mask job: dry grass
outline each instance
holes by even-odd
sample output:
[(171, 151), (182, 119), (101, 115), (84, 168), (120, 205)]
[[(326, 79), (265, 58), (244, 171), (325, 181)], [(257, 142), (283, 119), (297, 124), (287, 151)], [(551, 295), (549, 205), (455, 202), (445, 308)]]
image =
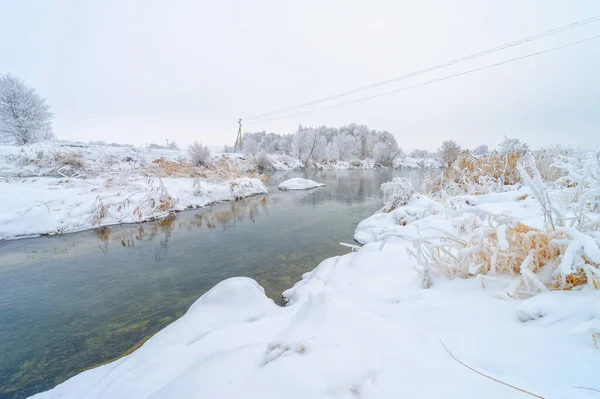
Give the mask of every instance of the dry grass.
[[(558, 268), (571, 239), (563, 233), (536, 229), (518, 222), (504, 224), (492, 229), (479, 229), (478, 234), (471, 234), (469, 240), (462, 240), (457, 237), (449, 235), (442, 240), (442, 244), (429, 244), (429, 248), (422, 250), (427, 256), (423, 260), (433, 266), (443, 274), (453, 278), (464, 278), (479, 275), (493, 276), (504, 274), (516, 275), (522, 277), (513, 288), (511, 295), (518, 296), (522, 294), (529, 295), (536, 292), (548, 290), (569, 290), (575, 287), (587, 284), (598, 290), (600, 278), (599, 265), (592, 262), (582, 253), (581, 258), (583, 266), (576, 266), (572, 272), (563, 276)], [(551, 268), (544, 278), (539, 272), (546, 266)], [(488, 231), (484, 235), (481, 231)]]
[(151, 164), (144, 166), (144, 172), (146, 176), (170, 177), (188, 177), (213, 181), (219, 181), (235, 179), (244, 177), (255, 178), (260, 178), (266, 185), (266, 177), (255, 170), (251, 170), (246, 172), (240, 170), (235, 164), (233, 160), (226, 156), (222, 156), (217, 158), (210, 164), (206, 166), (196, 166), (185, 160), (171, 161), (161, 158), (154, 160)]
[(426, 177), (424, 184), (424, 192), (434, 194), (444, 191), (451, 195), (469, 194), (474, 195), (484, 194), (495, 191), (501, 191), (505, 185), (514, 185), (521, 181), (517, 167), (518, 162), (520, 158), (520, 154), (516, 152), (505, 155), (494, 154), (474, 157), (470, 152), (464, 152), (452, 166), (446, 167), (441, 171), (431, 171)]

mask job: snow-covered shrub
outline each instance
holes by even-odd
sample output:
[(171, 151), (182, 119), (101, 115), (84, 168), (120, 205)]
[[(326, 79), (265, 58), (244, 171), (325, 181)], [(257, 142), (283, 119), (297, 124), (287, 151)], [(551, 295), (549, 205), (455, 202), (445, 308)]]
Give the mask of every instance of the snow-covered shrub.
[(269, 155), (264, 152), (262, 152), (257, 156), (256, 160), (256, 164), (257, 168), (259, 171), (272, 170), (273, 166), (272, 161)]
[(563, 171), (565, 175), (558, 180), (559, 183), (566, 187), (570, 204), (569, 205), (570, 209), (575, 215), (570, 225), (577, 228), (580, 231), (587, 231), (598, 230), (600, 227), (600, 149), (582, 154), (576, 154), (569, 156), (565, 156), (556, 163), (556, 167)]
[(0, 75), (0, 142), (14, 141), (19, 145), (29, 144), (43, 139), (53, 137), (52, 128), (52, 123), (53, 115), (50, 111), (50, 108), (45, 99), (40, 97), (33, 88), (29, 87), (21, 80), (9, 74)]
[(501, 154), (506, 155), (511, 153), (515, 153), (523, 154), (529, 151), (529, 147), (528, 144), (522, 142), (518, 139), (514, 138), (509, 138), (505, 136), (504, 141), (499, 144)]
[(383, 212), (389, 212), (400, 206), (406, 205), (415, 191), (411, 183), (410, 179), (403, 177), (398, 177), (389, 182), (381, 184), (381, 188), (384, 198), (384, 206), (382, 209)]
[(132, 214), (140, 220), (157, 219), (165, 217), (174, 212), (176, 203), (174, 198), (169, 194), (161, 179), (154, 177), (148, 177), (146, 180), (147, 187), (146, 192), (139, 202)]
[(574, 151), (570, 148), (557, 146), (549, 146), (533, 152), (535, 163), (543, 181), (551, 184), (560, 183), (561, 179), (566, 176), (566, 172), (558, 167), (558, 161), (574, 155)]
[(206, 165), (210, 159), (210, 150), (207, 146), (203, 146), (202, 144), (196, 141), (188, 147), (187, 153), (191, 163), (196, 166), (201, 165)]

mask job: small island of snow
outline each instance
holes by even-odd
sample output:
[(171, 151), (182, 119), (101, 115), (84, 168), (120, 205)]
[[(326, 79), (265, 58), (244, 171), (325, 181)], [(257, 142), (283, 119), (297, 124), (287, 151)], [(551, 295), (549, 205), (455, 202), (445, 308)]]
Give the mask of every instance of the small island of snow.
[(326, 184), (319, 183), (312, 180), (301, 178), (293, 178), (283, 182), (279, 184), (278, 188), (281, 190), (305, 190), (323, 186)]

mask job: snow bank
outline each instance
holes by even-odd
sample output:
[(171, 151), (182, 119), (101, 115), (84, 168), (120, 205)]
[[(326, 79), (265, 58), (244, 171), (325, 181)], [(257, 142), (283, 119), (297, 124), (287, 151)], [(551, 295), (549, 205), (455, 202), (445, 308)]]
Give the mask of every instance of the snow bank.
[[(579, 301), (566, 304), (573, 317), (564, 318), (552, 309), (569, 294), (553, 293), (523, 301), (498, 299), (490, 289), (483, 289), (477, 280), (441, 280), (427, 290), (422, 289), (406, 253), (407, 242), (394, 237), (384, 243), (368, 244), (357, 252), (326, 260), (285, 293), (290, 305), (281, 308), (265, 297), (263, 289), (250, 278), (235, 278), (223, 281), (195, 302), (184, 316), (157, 334), (132, 354), (115, 362), (80, 374), (51, 390), (34, 397), (38, 399), (59, 398), (240, 398), (258, 399), (284, 397), (289, 398), (449, 398), (522, 398), (523, 393), (487, 379), (463, 367), (444, 350), (440, 340), (463, 362), (493, 377), (545, 397), (567, 398), (588, 398), (590, 393), (574, 386), (597, 387), (600, 362), (587, 324), (598, 322), (600, 293), (586, 289), (577, 294)], [(528, 312), (536, 317), (521, 317)]]
[[(195, 168), (184, 162), (185, 152), (178, 150), (93, 145), (73, 142), (46, 141), (26, 146), (0, 146), (0, 204), (0, 240), (21, 237), (78, 231), (106, 225), (140, 222), (165, 217), (173, 212), (268, 192), (267, 186), (258, 178), (244, 177), (237, 166), (245, 161), (235, 154), (226, 157), (216, 156), (213, 160), (213, 168)], [(196, 176), (192, 177), (162, 177), (165, 173), (169, 176)]]
[(301, 178), (293, 178), (285, 181), (279, 184), (278, 188), (281, 190), (304, 190), (319, 187), (325, 186), (325, 184), (319, 183), (312, 180)]
[(257, 178), (242, 178), (213, 182), (190, 178), (175, 178), (151, 179), (136, 175), (132, 175), (122, 179), (62, 179), (46, 177), (0, 180), (0, 240), (5, 239), (46, 234), (53, 234), (78, 231), (101, 226), (124, 223), (134, 223), (166, 216), (173, 211), (179, 211), (189, 208), (205, 206), (215, 202), (239, 199), (258, 194), (268, 193), (267, 187)]

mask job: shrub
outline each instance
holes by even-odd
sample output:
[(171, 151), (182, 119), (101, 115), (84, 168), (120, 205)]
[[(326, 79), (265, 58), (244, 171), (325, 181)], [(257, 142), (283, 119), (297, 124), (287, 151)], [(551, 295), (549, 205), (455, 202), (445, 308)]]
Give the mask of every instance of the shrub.
[(264, 152), (261, 152), (257, 157), (256, 162), (257, 168), (259, 171), (272, 170), (273, 168), (272, 161), (269, 155)]
[(390, 212), (400, 206), (405, 206), (415, 192), (410, 180), (410, 179), (403, 177), (398, 177), (389, 182), (384, 183), (380, 186), (384, 196), (384, 206), (382, 210), (384, 212)]
[(202, 165), (206, 165), (210, 158), (210, 152), (209, 148), (196, 141), (188, 147), (187, 153), (191, 163), (196, 166)]

